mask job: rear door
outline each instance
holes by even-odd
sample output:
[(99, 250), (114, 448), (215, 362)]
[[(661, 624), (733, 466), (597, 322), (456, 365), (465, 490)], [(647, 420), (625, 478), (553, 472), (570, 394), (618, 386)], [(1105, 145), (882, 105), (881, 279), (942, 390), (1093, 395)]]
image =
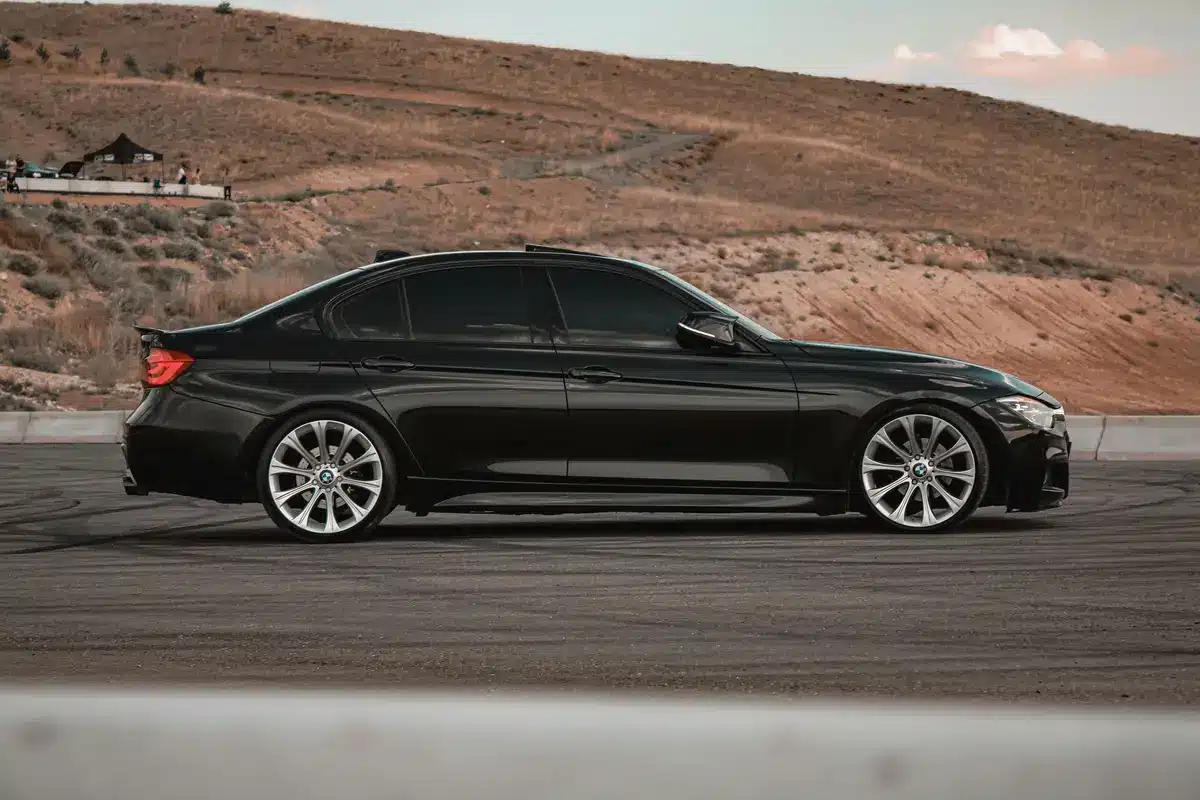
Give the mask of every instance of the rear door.
[(791, 372), (780, 359), (745, 340), (737, 354), (685, 349), (676, 339), (676, 325), (692, 310), (705, 310), (694, 300), (640, 271), (581, 264), (546, 268), (556, 306), (553, 335), (565, 375), (571, 424), (570, 478), (641, 484), (788, 485), (793, 477), (797, 396)]
[(415, 269), (336, 301), (328, 318), (339, 345), (406, 440), (426, 477), (462, 479), (560, 479), (566, 475), (567, 410), (563, 377), (547, 331), (534, 331), (522, 268), (512, 262), (441, 265)]

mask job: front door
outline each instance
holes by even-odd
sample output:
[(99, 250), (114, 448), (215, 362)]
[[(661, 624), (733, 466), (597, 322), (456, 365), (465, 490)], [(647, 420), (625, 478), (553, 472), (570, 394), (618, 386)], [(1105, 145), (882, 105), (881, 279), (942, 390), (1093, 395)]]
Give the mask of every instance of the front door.
[(566, 475), (567, 410), (563, 377), (548, 333), (534, 333), (521, 267), (511, 263), (475, 263), (421, 268), (370, 287), (338, 303), (329, 314), (339, 345), (405, 439), (427, 478), (504, 480), (561, 479)]
[(676, 324), (699, 305), (664, 283), (618, 267), (550, 266), (546, 271), (557, 306), (553, 334), (565, 376), (571, 427), (569, 478), (610, 482), (670, 485), (788, 485), (793, 477), (797, 398), (794, 381), (784, 362), (747, 341), (736, 354), (686, 349), (676, 340)]

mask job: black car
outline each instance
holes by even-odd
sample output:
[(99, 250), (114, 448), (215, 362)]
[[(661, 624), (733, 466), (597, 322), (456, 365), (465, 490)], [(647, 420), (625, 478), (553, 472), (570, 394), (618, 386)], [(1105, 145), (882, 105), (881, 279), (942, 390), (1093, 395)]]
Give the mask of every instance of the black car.
[(663, 269), (614, 257), (533, 245), (517, 251), (453, 252), (391, 258), (337, 275), (228, 323), (171, 331), (142, 328), (145, 396), (124, 427), (125, 489), (130, 494), (161, 492), (234, 503), (260, 501), (275, 524), (306, 541), (363, 539), (398, 505), (420, 515), (439, 510), (565, 513), (585, 510), (861, 512), (900, 532), (933, 532), (954, 528), (982, 505), (1029, 512), (1059, 506), (1069, 493), (1069, 439), (1062, 405), (1044, 392), (1007, 374), (949, 358), (886, 349), (786, 340)]

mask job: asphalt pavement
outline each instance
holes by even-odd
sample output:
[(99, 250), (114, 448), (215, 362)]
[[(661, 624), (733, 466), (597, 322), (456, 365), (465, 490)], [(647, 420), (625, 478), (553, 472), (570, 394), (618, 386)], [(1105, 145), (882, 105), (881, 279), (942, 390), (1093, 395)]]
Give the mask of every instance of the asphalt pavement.
[(0, 446), (0, 677), (19, 681), (425, 687), (538, 687), (713, 690), (791, 695), (980, 698), (1059, 702), (1194, 703), (1200, 701), (1200, 463), (1073, 463), (1073, 494), (1064, 508), (1030, 516), (987, 511), (957, 533), (931, 536), (878, 533), (862, 517), (589, 515), (580, 517), (392, 516), (372, 542), (330, 547), (297, 544), (277, 533), (259, 506), (226, 506), (163, 496), (127, 497), (122, 493), (120, 452), (114, 445)]

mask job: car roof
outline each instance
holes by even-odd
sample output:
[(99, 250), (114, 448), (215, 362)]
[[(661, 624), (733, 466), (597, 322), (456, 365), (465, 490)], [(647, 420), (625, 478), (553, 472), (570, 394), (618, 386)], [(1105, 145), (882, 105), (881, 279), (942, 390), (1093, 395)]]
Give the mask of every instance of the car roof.
[(442, 251), (418, 254), (411, 254), (399, 249), (378, 250), (377, 258), (384, 257), (358, 269), (374, 273), (379, 270), (444, 260), (485, 260), (498, 258), (528, 258), (533, 255), (534, 260), (555, 260), (588, 261), (600, 264), (611, 264), (637, 268), (650, 272), (663, 272), (661, 268), (648, 264), (616, 256), (593, 252), (538, 244), (526, 244), (522, 250), (502, 249), (462, 250)]

